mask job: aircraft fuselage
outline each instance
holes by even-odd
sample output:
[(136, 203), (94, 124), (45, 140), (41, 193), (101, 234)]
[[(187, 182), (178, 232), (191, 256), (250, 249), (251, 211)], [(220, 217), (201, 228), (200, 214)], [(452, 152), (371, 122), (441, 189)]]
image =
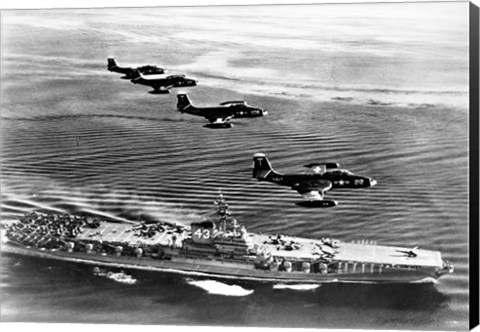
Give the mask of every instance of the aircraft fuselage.
[(181, 112), (204, 117), (210, 120), (214, 120), (231, 116), (234, 118), (249, 118), (260, 117), (264, 116), (266, 112), (262, 109), (244, 105), (221, 107), (223, 106), (215, 107), (195, 107), (191, 105), (182, 109)]
[(195, 80), (179, 76), (168, 77), (156, 79), (149, 79), (139, 76), (131, 80), (132, 83), (137, 84), (144, 85), (152, 87), (156, 91), (163, 89), (168, 90), (169, 88), (188, 87), (196, 86), (196, 82)]
[(112, 72), (116, 72), (118, 73), (125, 74), (126, 75), (122, 78), (129, 79), (134, 79), (138, 77), (139, 77), (138, 71), (145, 75), (159, 74), (163, 74), (165, 70), (156, 66), (148, 65), (136, 68), (124, 67), (120, 67), (115, 64), (115, 65), (108, 66), (107, 69)]
[(337, 189), (344, 188), (367, 188), (376, 184), (375, 180), (368, 177), (365, 177), (352, 174), (336, 174), (328, 171), (322, 174), (277, 174), (279, 173), (271, 174), (261, 181), (267, 181), (281, 185), (293, 187), (299, 183), (307, 183), (311, 180), (313, 184), (319, 180), (326, 180), (330, 181), (332, 185), (332, 189), (337, 188)]

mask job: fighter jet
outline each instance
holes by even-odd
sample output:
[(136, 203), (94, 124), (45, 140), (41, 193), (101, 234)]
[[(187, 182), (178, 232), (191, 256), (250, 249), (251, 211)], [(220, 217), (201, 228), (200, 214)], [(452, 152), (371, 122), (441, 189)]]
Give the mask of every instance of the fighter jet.
[(345, 169), (340, 169), (338, 164), (330, 162), (324, 163), (312, 163), (304, 166), (311, 168), (313, 172), (309, 174), (295, 174), (287, 175), (276, 172), (272, 167), (265, 154), (258, 153), (253, 156), (254, 165), (253, 166), (253, 177), (261, 181), (267, 181), (281, 185), (288, 186), (297, 191), (305, 198), (305, 201), (295, 203), (300, 206), (311, 207), (329, 207), (336, 206), (337, 202), (333, 200), (324, 200), (324, 194), (327, 190), (345, 188), (365, 188), (374, 186), (377, 182), (372, 178), (356, 175)]
[(143, 85), (150, 86), (154, 89), (151, 93), (169, 93), (169, 88), (188, 87), (196, 86), (197, 81), (189, 78), (186, 78), (184, 74), (175, 74), (169, 73), (144, 75), (143, 73), (138, 70), (136, 71), (137, 76), (130, 81), (135, 84), (139, 84)]
[(177, 104), (177, 111), (194, 115), (204, 117), (211, 123), (206, 127), (217, 128), (229, 128), (233, 125), (229, 122), (233, 118), (243, 118), (260, 117), (268, 114), (268, 112), (262, 109), (248, 105), (245, 101), (229, 101), (223, 102), (218, 105), (206, 107), (197, 107), (192, 104), (187, 94), (183, 93), (178, 93), (177, 96), (178, 101)]
[(125, 74), (122, 78), (127, 79), (132, 79), (138, 77), (137, 71), (145, 75), (156, 74), (162, 74), (166, 71), (164, 69), (156, 66), (151, 65), (147, 65), (135, 68), (123, 67), (119, 67), (114, 59), (115, 58), (108, 58), (108, 62), (107, 69), (114, 72)]

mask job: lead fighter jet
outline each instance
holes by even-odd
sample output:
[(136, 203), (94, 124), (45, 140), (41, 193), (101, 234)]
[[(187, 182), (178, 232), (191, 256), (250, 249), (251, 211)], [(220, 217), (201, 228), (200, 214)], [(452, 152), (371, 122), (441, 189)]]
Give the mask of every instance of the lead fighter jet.
[(338, 163), (311, 163), (304, 166), (312, 169), (314, 173), (308, 174), (293, 174), (287, 175), (276, 172), (272, 167), (265, 154), (258, 153), (253, 156), (254, 165), (253, 166), (253, 177), (261, 181), (266, 181), (290, 187), (300, 193), (306, 200), (296, 204), (307, 207), (329, 207), (336, 206), (337, 202), (333, 200), (324, 200), (324, 194), (327, 190), (343, 188), (365, 188), (374, 186), (377, 182), (372, 178), (356, 175), (345, 169), (340, 169)]
[(235, 118), (243, 118), (260, 117), (269, 113), (262, 109), (248, 105), (245, 101), (227, 101), (215, 106), (203, 107), (197, 107), (192, 104), (187, 94), (183, 93), (180, 93), (176, 95), (178, 100), (177, 105), (177, 111), (194, 115), (205, 117), (210, 123), (207, 127), (216, 128), (227, 128), (231, 127), (230, 119)]

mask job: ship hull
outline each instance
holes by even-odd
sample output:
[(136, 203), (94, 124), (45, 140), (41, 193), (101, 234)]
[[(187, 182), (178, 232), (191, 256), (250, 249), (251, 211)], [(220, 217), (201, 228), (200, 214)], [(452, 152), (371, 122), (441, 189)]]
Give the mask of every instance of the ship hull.
[(230, 279), (253, 280), (269, 282), (296, 283), (356, 282), (381, 283), (435, 282), (437, 278), (436, 269), (428, 267), (416, 270), (408, 270), (394, 269), (371, 273), (351, 272), (321, 274), (317, 273), (307, 273), (264, 270), (255, 268), (251, 262), (232, 262), (219, 259), (205, 259), (176, 257), (172, 260), (155, 259), (155, 258), (104, 255), (93, 253), (43, 250), (19, 246), (12, 243), (2, 243), (1, 253), (20, 255), (79, 263), (98, 266), (105, 266), (191, 275)]

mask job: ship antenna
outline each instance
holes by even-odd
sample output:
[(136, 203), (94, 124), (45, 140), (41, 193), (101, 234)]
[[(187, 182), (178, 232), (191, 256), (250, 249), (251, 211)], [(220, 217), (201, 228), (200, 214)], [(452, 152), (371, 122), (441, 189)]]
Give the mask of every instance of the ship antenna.
[(223, 230), (225, 233), (226, 229), (226, 224), (227, 216), (231, 214), (228, 211), (228, 205), (225, 200), (221, 192), (220, 192), (217, 198), (214, 202), (218, 207), (217, 213), (220, 217), (220, 221), (222, 222), (223, 226)]

